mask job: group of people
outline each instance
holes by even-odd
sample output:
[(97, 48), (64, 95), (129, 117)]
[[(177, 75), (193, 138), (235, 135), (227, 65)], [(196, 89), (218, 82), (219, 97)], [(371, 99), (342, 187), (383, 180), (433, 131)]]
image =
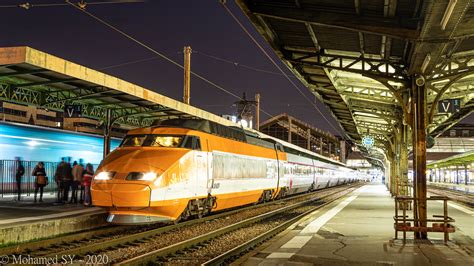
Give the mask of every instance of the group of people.
[[(94, 173), (93, 165), (89, 163), (84, 167), (82, 161), (83, 160), (75, 161), (71, 167), (70, 161), (66, 162), (66, 158), (63, 158), (57, 167), (54, 177), (58, 188), (57, 201), (67, 203), (69, 198), (69, 203), (82, 203), (86, 206), (91, 206), (91, 194), (90, 189), (91, 183)], [(70, 200), (69, 197), (69, 191), (72, 190)], [(78, 198), (78, 191), (79, 193), (79, 201)]]
[[(82, 203), (86, 206), (91, 206), (91, 195), (90, 188), (94, 173), (93, 165), (89, 163), (84, 167), (82, 160), (74, 161), (73, 165), (70, 164), (70, 157), (66, 163), (66, 158), (62, 158), (58, 166), (54, 175), (54, 179), (57, 185), (58, 190), (57, 195), (57, 202), (66, 203)], [(49, 180), (43, 162), (39, 162), (33, 169), (32, 174), (35, 178), (34, 183), (35, 190), (34, 195), (34, 202), (37, 202), (37, 195), (39, 191), (39, 202), (43, 202), (43, 191), (45, 186), (49, 184)], [(18, 197), (18, 201), (20, 202), (22, 178), (25, 173), (25, 169), (19, 156), (15, 161), (15, 173)], [(70, 199), (69, 197), (69, 191), (72, 191)]]

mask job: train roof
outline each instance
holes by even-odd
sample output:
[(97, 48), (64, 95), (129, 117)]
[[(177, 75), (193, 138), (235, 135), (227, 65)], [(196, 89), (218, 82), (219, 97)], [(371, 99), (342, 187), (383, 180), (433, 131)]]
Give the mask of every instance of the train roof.
[(168, 119), (170, 120), (165, 120), (154, 123), (153, 127), (177, 127), (190, 129), (200, 131), (243, 142), (274, 149), (273, 148), (274, 143), (280, 143), (285, 149), (285, 151), (289, 153), (307, 157), (343, 167), (347, 167), (345, 164), (323, 156), (288, 142), (278, 139), (255, 130), (236, 127), (230, 127), (207, 120), (203, 119)]

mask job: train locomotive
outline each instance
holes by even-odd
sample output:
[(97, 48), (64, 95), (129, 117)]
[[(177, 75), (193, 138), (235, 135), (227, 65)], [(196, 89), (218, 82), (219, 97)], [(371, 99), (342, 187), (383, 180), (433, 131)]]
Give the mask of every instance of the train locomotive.
[(357, 173), (343, 164), (282, 141), (264, 135), (257, 132), (226, 126), (202, 119), (172, 119), (163, 121), (158, 125), (129, 131), (118, 148), (108, 155), (100, 165), (93, 180), (91, 189), (93, 205), (107, 207), (109, 214), (107, 221), (118, 224), (135, 224), (178, 221), (193, 216), (201, 217), (211, 212), (270, 200), (312, 190), (324, 188), (354, 181), (357, 177)]

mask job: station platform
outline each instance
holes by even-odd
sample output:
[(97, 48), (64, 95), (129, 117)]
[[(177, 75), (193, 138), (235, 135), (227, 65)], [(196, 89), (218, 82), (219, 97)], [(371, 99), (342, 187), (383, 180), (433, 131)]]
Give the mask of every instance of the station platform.
[[(474, 210), (459, 206), (463, 209), (453, 208), (451, 202), (449, 206), (449, 215), (455, 219), (456, 233), (450, 234), (451, 241), (444, 245), (442, 233), (429, 233), (429, 240), (420, 240), (407, 239), (405, 245), (402, 239), (394, 239), (394, 201), (384, 185), (378, 184), (371, 184), (362, 187), (343, 198), (326, 206), (310, 215), (245, 256), (236, 261), (236, 265), (341, 265), (474, 265), (474, 230), (472, 223), (474, 216)], [(429, 216), (442, 210), (441, 203), (436, 202), (429, 206)], [(412, 237), (413, 233), (407, 233), (407, 237)]]
[(463, 184), (446, 183), (432, 182), (428, 182), (428, 185), (452, 190), (460, 192), (462, 192), (470, 194), (474, 194), (474, 184), (467, 184), (469, 185)]
[(20, 243), (34, 240), (47, 238), (59, 235), (82, 231), (106, 225), (105, 219), (107, 214), (103, 209), (96, 207), (86, 207), (81, 204), (59, 204), (55, 203), (56, 199), (54, 195), (45, 195), (42, 202), (35, 203), (33, 197), (23, 195), (20, 201), (15, 201), (16, 197), (6, 197), (0, 198), (0, 237), (0, 245), (6, 245)]

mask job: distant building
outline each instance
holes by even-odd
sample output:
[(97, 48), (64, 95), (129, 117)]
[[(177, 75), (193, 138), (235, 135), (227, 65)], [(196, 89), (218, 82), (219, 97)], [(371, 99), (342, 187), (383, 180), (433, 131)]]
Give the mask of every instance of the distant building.
[(440, 137), (441, 138), (447, 138), (447, 137), (451, 138), (456, 137), (466, 138), (474, 137), (474, 125), (472, 124), (457, 124), (452, 127), (444, 132)]
[(263, 133), (271, 136), (291, 143), (298, 146), (338, 161), (344, 162), (347, 156), (348, 148), (346, 145), (345, 141), (331, 134), (330, 133), (314, 127), (285, 113), (283, 113), (272, 118), (264, 122), (260, 125), (260, 131)]
[(462, 153), (474, 150), (474, 125), (466, 124), (458, 124), (453, 126), (448, 130), (446, 131), (440, 136), (435, 139), (435, 145), (431, 148), (427, 149), (427, 162), (435, 161), (447, 158), (448, 157)]
[[(102, 135), (103, 133), (103, 127), (99, 121), (94, 119), (82, 117), (78, 118), (65, 118), (63, 112), (58, 112), (32, 106), (6, 102), (0, 102), (0, 120), (5, 121), (21, 123), (53, 128), (59, 128), (71, 131), (81, 132)], [(112, 130), (112, 136), (117, 137), (123, 137), (129, 129), (114, 126)]]

